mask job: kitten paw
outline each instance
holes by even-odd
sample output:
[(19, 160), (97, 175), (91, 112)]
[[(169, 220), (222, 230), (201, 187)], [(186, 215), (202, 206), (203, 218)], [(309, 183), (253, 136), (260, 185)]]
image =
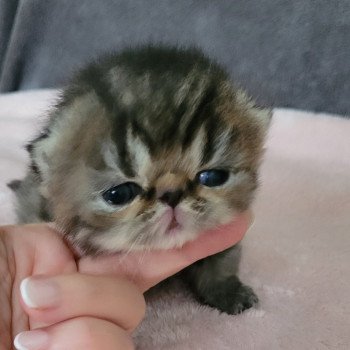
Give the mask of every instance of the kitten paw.
[(240, 286), (235, 292), (232, 299), (231, 303), (229, 303), (229, 307), (228, 310), (223, 310), (221, 311), (225, 311), (230, 314), (237, 314), (241, 313), (245, 310), (250, 308), (257, 304), (258, 304), (258, 298), (251, 287), (241, 284)]
[(252, 307), (258, 303), (258, 298), (251, 287), (247, 286), (243, 284), (235, 277), (234, 277), (220, 283), (216, 283), (206, 290), (200, 297), (200, 301), (205, 304), (209, 305), (223, 312), (230, 314), (238, 314), (243, 312), (243, 311)]

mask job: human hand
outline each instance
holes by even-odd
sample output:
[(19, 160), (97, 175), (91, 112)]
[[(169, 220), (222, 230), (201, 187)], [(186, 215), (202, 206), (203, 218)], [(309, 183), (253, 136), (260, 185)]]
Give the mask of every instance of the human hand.
[(144, 316), (145, 304), (142, 293), (162, 280), (200, 259), (228, 248), (241, 240), (249, 225), (249, 213), (244, 213), (230, 224), (217, 230), (203, 233), (196, 241), (187, 243), (182, 249), (141, 253), (119, 254), (94, 258), (86, 257), (76, 260), (58, 233), (47, 225), (4, 226), (0, 233), (0, 303), (2, 311), (0, 318), (0, 350), (11, 349), (11, 336), (23, 332), (16, 340), (16, 345), (18, 349), (41, 350), (76, 349), (133, 349), (130, 333), (137, 326)]

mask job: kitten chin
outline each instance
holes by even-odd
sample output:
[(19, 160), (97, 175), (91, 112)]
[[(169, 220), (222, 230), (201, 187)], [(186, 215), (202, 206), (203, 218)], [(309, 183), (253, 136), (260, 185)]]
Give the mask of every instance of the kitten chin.
[[(17, 211), (20, 222), (55, 220), (66, 236), (83, 254), (97, 254), (107, 252), (174, 248), (194, 239), (203, 231), (232, 220), (235, 214), (249, 208), (258, 184), (258, 170), (263, 152), (263, 144), (271, 116), (270, 111), (259, 108), (244, 92), (234, 87), (224, 69), (197, 50), (160, 46), (146, 46), (128, 50), (103, 58), (81, 70), (62, 92), (60, 100), (49, 116), (47, 124), (38, 137), (27, 146), (32, 163), (25, 179), (12, 185), (17, 195)], [(233, 252), (216, 256), (194, 265), (189, 271), (192, 288), (201, 301), (230, 313), (237, 313), (253, 305), (257, 299), (252, 291), (241, 283), (236, 276), (237, 268), (227, 264), (228, 256), (238, 263), (237, 254)]]
[[(182, 247), (185, 243), (195, 240), (206, 230), (215, 228), (228, 223), (232, 221), (238, 213), (227, 212), (226, 216), (222, 214), (219, 219), (208, 221), (206, 225), (201, 222), (195, 221), (189, 222), (185, 215), (181, 216), (182, 212), (178, 211), (180, 214), (174, 216), (171, 209), (166, 208), (157, 224), (142, 226), (139, 228), (145, 232), (139, 232), (136, 239), (131, 244), (129, 240), (123, 238), (124, 233), (126, 236), (130, 233), (127, 227), (111, 227), (110, 230), (94, 232), (94, 228), (90, 227), (86, 224), (82, 227), (76, 226), (74, 232), (65, 230), (65, 225), (61, 225), (61, 229), (57, 226), (61, 232), (66, 232), (65, 236), (80, 255), (95, 255), (107, 253), (138, 251), (157, 249), (169, 249)], [(114, 234), (118, 231), (118, 235)]]

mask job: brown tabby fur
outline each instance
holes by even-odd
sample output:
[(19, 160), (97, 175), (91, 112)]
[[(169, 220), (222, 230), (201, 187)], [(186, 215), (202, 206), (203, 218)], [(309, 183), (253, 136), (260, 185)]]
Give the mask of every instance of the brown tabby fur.
[[(91, 65), (77, 75), (63, 93), (60, 101), (52, 112), (47, 126), (39, 137), (29, 145), (32, 164), (27, 176), (17, 189), (19, 220), (23, 222), (53, 219), (82, 254), (178, 247), (187, 241), (195, 239), (202, 231), (228, 222), (238, 213), (248, 208), (251, 203), (258, 180), (257, 174), (270, 117), (269, 111), (257, 108), (243, 92), (233, 87), (223, 69), (195, 50), (151, 46), (127, 51)], [(182, 213), (183, 223), (181, 231), (174, 235), (167, 234), (167, 228), (161, 223), (168, 205), (159, 200), (166, 191), (181, 191), (181, 200), (177, 206)], [(118, 207), (109, 204), (101, 198), (103, 191), (126, 182), (133, 182), (142, 187), (142, 193), (130, 203)], [(228, 181), (219, 187), (206, 187), (197, 183), (196, 174), (205, 169), (224, 169), (230, 173)], [(223, 310), (234, 314), (236, 309)], [(215, 302), (202, 300), (210, 305)]]

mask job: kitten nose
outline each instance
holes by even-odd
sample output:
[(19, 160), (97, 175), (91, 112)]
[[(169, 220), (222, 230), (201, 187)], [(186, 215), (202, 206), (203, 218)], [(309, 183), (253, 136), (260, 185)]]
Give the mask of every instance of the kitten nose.
[(159, 199), (163, 202), (169, 205), (170, 207), (175, 208), (176, 206), (180, 201), (182, 197), (184, 191), (178, 190), (175, 191), (168, 191), (164, 193), (163, 194)]

